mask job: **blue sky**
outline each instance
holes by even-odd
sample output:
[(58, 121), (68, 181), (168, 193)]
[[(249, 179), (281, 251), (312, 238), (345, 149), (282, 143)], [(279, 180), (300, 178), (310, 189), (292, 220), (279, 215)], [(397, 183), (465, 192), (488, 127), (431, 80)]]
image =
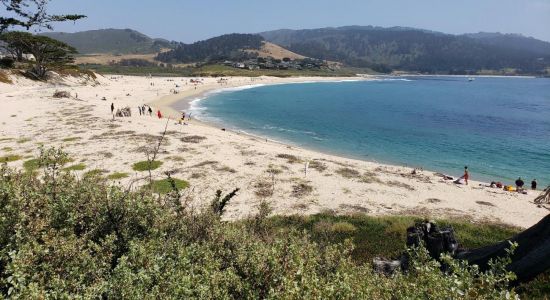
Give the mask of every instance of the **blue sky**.
[(57, 24), (54, 30), (71, 32), (84, 30), (104, 28), (131, 28), (151, 36), (186, 42), (191, 42), (227, 33), (252, 33), (282, 28), (299, 29), (351, 25), (404, 26), (428, 29), (453, 34), (484, 31), (510, 33), (519, 33), (548, 41), (550, 41), (550, 0), (459, 0), (455, 1), (439, 0), (336, 0), (279, 0), (275, 1), (257, 0), (155, 0), (52, 0), (49, 7), (51, 12), (60, 13), (79, 13), (87, 15), (87, 19), (75, 23)]

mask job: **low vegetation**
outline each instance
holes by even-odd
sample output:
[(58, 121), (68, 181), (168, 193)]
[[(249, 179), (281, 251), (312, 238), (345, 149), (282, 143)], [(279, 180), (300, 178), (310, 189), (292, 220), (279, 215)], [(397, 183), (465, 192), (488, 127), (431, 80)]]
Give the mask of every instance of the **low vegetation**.
[(170, 179), (154, 180), (150, 186), (153, 192), (155, 193), (162, 194), (166, 194), (172, 191), (176, 188), (180, 190), (187, 188), (190, 184), (188, 182), (180, 179), (174, 178), (168, 178)]
[(142, 171), (140, 172), (154, 170), (159, 168), (163, 163), (160, 161), (141, 161), (136, 163), (132, 165), (132, 167), (134, 171)]
[(302, 161), (301, 159), (293, 155), (289, 154), (279, 154), (275, 157), (285, 159), (287, 160), (287, 163), (293, 164), (297, 163), (301, 163)]
[(338, 168), (340, 169), (336, 170), (336, 173), (346, 178), (356, 178), (360, 176), (361, 175), (360, 172), (354, 169), (348, 167), (344, 167), (342, 168)]
[(114, 172), (116, 173), (109, 174), (107, 177), (107, 179), (113, 180), (117, 180), (129, 177), (129, 175), (128, 173), (120, 172)]
[(4, 156), (0, 157), (0, 163), (5, 162), (12, 162), (17, 161), (23, 158), (19, 155), (6, 155), (8, 156)]
[[(416, 221), (411, 217), (336, 216), (327, 214), (306, 217), (267, 217), (269, 210), (263, 205), (256, 216), (237, 222), (223, 222), (222, 216), (239, 189), (227, 194), (217, 190), (211, 204), (197, 210), (185, 205), (175, 183), (163, 196), (143, 189), (129, 191), (93, 176), (80, 179), (73, 174), (59, 171), (64, 156), (58, 151), (46, 150), (41, 152), (39, 160), (45, 171), (39, 179), (36, 174), (22, 173), (4, 166), (0, 170), (0, 297), (25, 299), (72, 298), (137, 299), (149, 298), (210, 299), (477, 299), (514, 298), (517, 291), (508, 287), (508, 281), (514, 277), (503, 269), (505, 261), (495, 262), (493, 269), (485, 274), (446, 257), (444, 261), (450, 266), (449, 273), (442, 272), (440, 263), (431, 259), (423, 248), (407, 250), (411, 257), (411, 271), (388, 277), (375, 273), (369, 262), (376, 254), (389, 256), (403, 251), (405, 229)], [(455, 220), (438, 222), (452, 225), (465, 247), (475, 247), (495, 242), (513, 235), (519, 229), (503, 226), (476, 224)], [(526, 295), (537, 295), (544, 286), (520, 287)]]
[(77, 164), (67, 167), (62, 170), (66, 171), (81, 171), (85, 169), (86, 169), (86, 165), (84, 163), (81, 163)]

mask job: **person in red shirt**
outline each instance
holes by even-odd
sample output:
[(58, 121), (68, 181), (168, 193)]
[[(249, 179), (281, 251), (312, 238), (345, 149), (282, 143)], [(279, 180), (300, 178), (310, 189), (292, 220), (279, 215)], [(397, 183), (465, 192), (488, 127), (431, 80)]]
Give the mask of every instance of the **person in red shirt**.
[(466, 165), (464, 168), (464, 175), (460, 178), (464, 179), (466, 185), (468, 185), (468, 181), (469, 177), (468, 167)]
[(161, 111), (159, 110), (158, 109), (157, 114), (158, 118), (161, 119), (162, 117)]

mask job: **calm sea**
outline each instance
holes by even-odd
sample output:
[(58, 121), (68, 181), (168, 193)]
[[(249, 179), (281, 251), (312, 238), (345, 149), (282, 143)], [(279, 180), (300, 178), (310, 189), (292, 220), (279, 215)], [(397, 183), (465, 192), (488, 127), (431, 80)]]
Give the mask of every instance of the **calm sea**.
[(463, 166), (468, 165), (473, 179), (488, 181), (499, 180), (511, 182), (520, 176), (528, 182), (537, 177), (540, 186), (550, 184), (550, 79), (520, 78), (477, 78), (470, 83), (467, 78), (451, 77), (412, 77), (408, 78), (391, 78), (369, 81), (293, 84), (252, 87), (225, 91), (209, 95), (206, 99), (193, 103), (192, 110), (195, 117), (234, 129), (303, 147), (348, 157), (423, 168), (461, 176)]

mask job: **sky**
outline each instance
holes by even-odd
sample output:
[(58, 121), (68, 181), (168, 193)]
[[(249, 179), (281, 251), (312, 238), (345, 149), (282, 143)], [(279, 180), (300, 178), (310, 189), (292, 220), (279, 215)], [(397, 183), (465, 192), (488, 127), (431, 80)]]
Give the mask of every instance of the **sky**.
[(550, 42), (550, 0), (359, 0), (199, 0), (52, 0), (49, 6), (50, 13), (77, 13), (87, 15), (86, 19), (77, 22), (55, 24), (55, 31), (72, 32), (86, 30), (108, 28), (130, 28), (155, 38), (161, 38), (189, 43), (228, 33), (254, 33), (282, 28), (301, 29), (355, 25), (370, 25), (386, 27), (402, 26), (426, 29), (454, 34), (481, 32), (518, 33)]

